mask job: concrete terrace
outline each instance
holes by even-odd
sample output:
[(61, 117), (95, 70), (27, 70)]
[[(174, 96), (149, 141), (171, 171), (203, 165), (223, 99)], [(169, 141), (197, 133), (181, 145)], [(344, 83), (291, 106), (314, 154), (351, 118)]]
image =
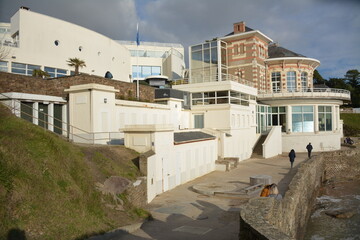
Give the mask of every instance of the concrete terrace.
[[(217, 186), (219, 191), (233, 189), (232, 191), (236, 191), (249, 186), (251, 176), (263, 174), (272, 176), (272, 182), (278, 183), (280, 192), (283, 196), (286, 193), (288, 185), (295, 174), (299, 164), (307, 159), (307, 153), (297, 153), (294, 165), (294, 169), (290, 170), (290, 164), (286, 152), (281, 155), (267, 159), (261, 159), (253, 158), (240, 162), (237, 168), (227, 172), (215, 171), (192, 181), (177, 187), (156, 197), (148, 207), (154, 218), (154, 221), (150, 221), (140, 225), (135, 225), (129, 228), (120, 229), (104, 235), (90, 238), (92, 240), (101, 240), (118, 239), (131, 240), (154, 239), (164, 240), (171, 239), (187, 240), (194, 239), (219, 240), (232, 239), (238, 239), (239, 229), (239, 212), (242, 206), (248, 201), (247, 198), (235, 197), (225, 197), (209, 196), (197, 193), (192, 190), (192, 186), (200, 184), (213, 184)], [(124, 230), (132, 232), (127, 234)], [(313, 153), (314, 156), (320, 153)]]

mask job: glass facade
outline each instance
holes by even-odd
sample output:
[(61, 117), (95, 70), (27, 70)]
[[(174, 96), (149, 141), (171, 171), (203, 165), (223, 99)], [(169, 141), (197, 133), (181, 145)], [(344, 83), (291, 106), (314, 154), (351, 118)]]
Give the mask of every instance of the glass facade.
[(314, 107), (312, 106), (292, 106), (292, 131), (295, 132), (314, 132)]
[(161, 75), (161, 67), (159, 66), (132, 66), (132, 75), (133, 79), (141, 78), (145, 78), (149, 76), (160, 75)]
[[(218, 81), (222, 80), (222, 76), (227, 76), (226, 51), (226, 43), (221, 41), (215, 40), (217, 41), (211, 41), (201, 44), (190, 47), (190, 69), (191, 79), (192, 83), (197, 83)], [(219, 52), (221, 53), (219, 57)], [(220, 73), (218, 72), (220, 68)]]
[(318, 106), (318, 117), (319, 127), (319, 131), (332, 131), (332, 110), (331, 106)]
[(291, 72), (287, 72), (287, 90), (290, 91), (295, 91), (296, 87), (296, 72), (294, 71), (289, 71)]

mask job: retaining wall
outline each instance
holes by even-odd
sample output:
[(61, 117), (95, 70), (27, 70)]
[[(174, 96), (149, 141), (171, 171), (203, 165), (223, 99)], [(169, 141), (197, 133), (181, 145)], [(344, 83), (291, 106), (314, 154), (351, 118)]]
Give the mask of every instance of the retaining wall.
[(252, 198), (240, 213), (240, 230), (239, 239), (244, 240), (261, 240), (269, 239), (273, 240), (286, 239), (302, 239), (305, 229), (306, 223), (310, 215), (319, 188), (324, 181), (333, 178), (359, 178), (360, 174), (360, 167), (359, 148), (347, 150), (323, 153), (301, 164), (296, 174), (292, 180), (284, 197), (281, 201), (276, 200), (273, 198)]
[[(48, 79), (21, 75), (4, 72), (0, 72), (0, 93), (9, 92), (15, 92), (35, 94), (57, 96), (67, 98), (68, 93), (64, 92), (64, 89), (68, 89), (70, 86), (91, 83), (101, 84), (114, 87), (116, 89), (121, 91), (116, 94), (116, 99), (136, 100), (136, 84), (114, 80), (96, 76), (84, 74)], [(149, 86), (140, 85), (140, 101), (154, 102), (154, 88)]]

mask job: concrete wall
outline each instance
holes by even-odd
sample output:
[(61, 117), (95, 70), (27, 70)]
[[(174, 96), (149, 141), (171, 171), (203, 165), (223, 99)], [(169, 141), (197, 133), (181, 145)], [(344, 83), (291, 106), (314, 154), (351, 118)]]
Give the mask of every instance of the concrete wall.
[(323, 153), (301, 164), (296, 174), (290, 183), (289, 188), (282, 200), (278, 201), (273, 198), (257, 198), (251, 199), (244, 209), (241, 212), (240, 230), (239, 239), (243, 240), (252, 239), (302, 239), (306, 224), (311, 212), (315, 198), (319, 188), (324, 181), (334, 177), (349, 178), (358, 178), (360, 175), (360, 149), (349, 150)]
[[(127, 126), (125, 129), (125, 146), (132, 149), (145, 153), (146, 157), (140, 159), (140, 165), (143, 170), (141, 170), (147, 177), (147, 186), (148, 202), (152, 201), (155, 196), (174, 188), (177, 186), (204, 175), (215, 170), (215, 162), (218, 156), (217, 149), (217, 139), (179, 144), (174, 144), (174, 132), (171, 128), (157, 125), (139, 125), (137, 126)], [(150, 150), (151, 154), (148, 154)]]
[(264, 158), (268, 158), (276, 156), (282, 153), (282, 139), (281, 126), (274, 126), (272, 128), (263, 144), (263, 156)]

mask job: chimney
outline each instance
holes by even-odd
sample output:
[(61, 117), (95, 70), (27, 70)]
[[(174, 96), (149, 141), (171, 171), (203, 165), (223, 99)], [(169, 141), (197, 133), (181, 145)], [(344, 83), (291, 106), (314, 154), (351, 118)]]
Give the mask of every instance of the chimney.
[(242, 22), (234, 23), (233, 27), (234, 25), (234, 34), (245, 32), (245, 23), (244, 21), (240, 21)]

